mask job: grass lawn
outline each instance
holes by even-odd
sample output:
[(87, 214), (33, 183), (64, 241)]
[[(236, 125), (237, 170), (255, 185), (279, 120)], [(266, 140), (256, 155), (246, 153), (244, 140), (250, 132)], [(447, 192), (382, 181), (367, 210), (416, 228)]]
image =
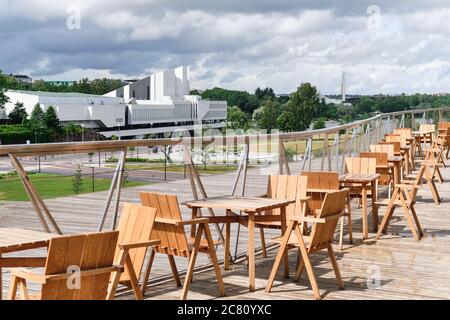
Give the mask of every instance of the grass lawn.
[[(29, 176), (31, 181), (37, 190), (40, 196), (44, 199), (48, 199), (75, 195), (72, 189), (73, 182), (73, 177), (54, 174), (37, 173)], [(24, 189), (22, 182), (18, 176), (7, 176), (0, 180), (0, 200), (9, 201), (30, 201)], [(94, 180), (95, 192), (100, 191), (108, 190), (110, 185), (110, 179), (98, 178)], [(92, 181), (90, 177), (82, 176), (81, 193), (88, 193), (92, 192)], [(128, 181), (125, 187), (131, 187), (149, 184), (143, 182)]]
[[(237, 165), (232, 165), (227, 166), (225, 165), (207, 165), (206, 168), (200, 164), (195, 166), (200, 174), (220, 174), (237, 171)], [(126, 164), (126, 168), (130, 170), (147, 170), (164, 171), (164, 163), (158, 163), (150, 164), (144, 163), (142, 164)], [(167, 164), (167, 172), (173, 172), (184, 173), (184, 165), (180, 164)], [(107, 167), (116, 167), (113, 165), (107, 165)]]

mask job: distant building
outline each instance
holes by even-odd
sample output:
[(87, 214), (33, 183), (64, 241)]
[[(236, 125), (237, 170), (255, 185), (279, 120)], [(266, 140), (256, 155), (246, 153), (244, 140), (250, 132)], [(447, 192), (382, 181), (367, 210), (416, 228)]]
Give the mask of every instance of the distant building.
[(17, 81), (23, 83), (31, 84), (32, 82), (32, 78), (27, 75), (21, 75), (17, 74), (19, 75), (10, 75)]
[(50, 85), (57, 86), (72, 86), (77, 83), (77, 81), (73, 81), (59, 80), (54, 80), (50, 81), (45, 81), (45, 83)]
[(201, 96), (189, 95), (190, 85), (188, 70), (185, 66), (174, 69), (165, 70), (149, 76), (103, 95), (93, 95), (77, 93), (62, 93), (27, 91), (7, 91), (6, 95), (11, 99), (5, 106), (8, 113), (13, 109), (16, 102), (22, 102), (29, 114), (38, 102), (44, 110), (50, 105), (54, 106), (62, 123), (74, 122), (88, 128), (94, 129), (107, 137), (115, 136), (134, 137), (149, 134), (162, 134), (181, 127), (192, 131), (196, 125), (203, 124), (210, 128), (224, 128), (227, 115), (227, 102), (203, 100)]

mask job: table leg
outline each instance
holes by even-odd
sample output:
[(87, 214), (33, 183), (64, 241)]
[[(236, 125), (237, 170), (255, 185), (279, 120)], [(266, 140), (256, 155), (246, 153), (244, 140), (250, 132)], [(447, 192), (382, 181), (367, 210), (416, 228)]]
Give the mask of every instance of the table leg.
[[(225, 227), (225, 234), (224, 253), (224, 268), (225, 270), (229, 270), (229, 266), (230, 246), (230, 226), (231, 228), (230, 222), (226, 222)], [(230, 214), (230, 210), (227, 210), (226, 213), (227, 216), (231, 215)]]
[(249, 232), (248, 239), (248, 257), (249, 279), (249, 290), (251, 291), (255, 291), (255, 261), (254, 240), (254, 217), (255, 219), (254, 213), (248, 213), (248, 234)]
[(372, 225), (373, 223), (372, 228), (374, 232), (377, 232), (378, 228), (378, 208), (376, 204), (377, 199), (377, 195), (376, 180), (371, 182), (372, 202), (372, 220), (373, 218)]
[[(282, 237), (283, 235), (284, 237), (286, 230), (286, 207), (284, 206), (280, 208), (281, 222)], [(283, 256), (284, 264), (284, 274), (285, 278), (289, 278), (289, 268), (288, 253), (287, 255), (288, 250), (286, 250)]]
[(401, 178), (401, 166), (400, 162), (395, 162), (394, 165), (394, 184), (400, 184)]
[[(199, 218), (197, 217), (198, 213), (198, 208), (196, 207), (192, 207), (192, 219)], [(196, 234), (196, 226), (197, 225), (193, 224), (191, 226), (191, 238), (195, 238)]]
[(409, 158), (409, 151), (405, 151), (404, 153), (405, 161), (405, 168), (406, 174), (409, 174), (410, 173)]
[(368, 228), (367, 209), (367, 193), (366, 184), (362, 184), (362, 213), (363, 235), (363, 239), (367, 239), (368, 237)]

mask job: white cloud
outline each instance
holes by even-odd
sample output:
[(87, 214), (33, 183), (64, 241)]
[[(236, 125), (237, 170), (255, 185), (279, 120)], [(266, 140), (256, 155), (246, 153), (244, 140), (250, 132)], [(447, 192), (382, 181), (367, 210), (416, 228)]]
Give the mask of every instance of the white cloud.
[[(349, 91), (355, 93), (439, 92), (448, 90), (450, 83), (449, 54), (450, 50), (448, 20), (450, 9), (445, 7), (446, 1), (436, 0), (424, 2), (413, 0), (406, 5), (385, 0), (379, 0), (380, 18), (376, 29), (369, 26), (367, 8), (374, 1), (352, 0), (343, 2), (302, 0), (258, 1), (254, 0), (221, 2), (196, 0), (131, 0), (127, 1), (73, 0), (52, 1), (48, 0), (6, 0), (5, 9), (0, 12), (0, 41), (11, 50), (0, 56), (0, 68), (8, 72), (23, 71), (50, 78), (113, 77), (139, 76), (151, 71), (181, 64), (190, 64), (192, 72), (193, 85), (198, 88), (217, 86), (240, 89), (253, 90), (258, 86), (272, 86), (276, 92), (287, 93), (295, 89), (301, 82), (310, 81), (325, 93), (338, 93), (341, 71), (346, 70), (349, 74)], [(82, 30), (66, 31), (67, 8), (74, 5), (81, 8)]]

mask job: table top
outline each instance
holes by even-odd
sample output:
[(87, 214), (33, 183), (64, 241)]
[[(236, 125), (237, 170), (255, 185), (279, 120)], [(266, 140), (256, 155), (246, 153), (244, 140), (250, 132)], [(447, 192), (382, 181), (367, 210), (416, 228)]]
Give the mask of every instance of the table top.
[(329, 193), (339, 191), (339, 189), (325, 189), (311, 188), (307, 188), (307, 193)]
[(223, 196), (219, 197), (212, 197), (205, 200), (199, 200), (189, 201), (185, 204), (190, 208), (207, 208), (226, 209), (247, 212), (257, 212), (272, 209), (283, 207), (295, 202), (295, 200), (280, 200), (268, 198), (258, 197), (250, 197), (228, 196)]
[(341, 182), (356, 183), (369, 183), (376, 180), (380, 177), (380, 174), (344, 174), (339, 177), (339, 181)]
[(44, 247), (48, 245), (51, 238), (57, 237), (60, 235), (43, 232), (39, 232), (30, 230), (17, 229), (9, 228), (0, 228), (0, 254), (37, 248)]

